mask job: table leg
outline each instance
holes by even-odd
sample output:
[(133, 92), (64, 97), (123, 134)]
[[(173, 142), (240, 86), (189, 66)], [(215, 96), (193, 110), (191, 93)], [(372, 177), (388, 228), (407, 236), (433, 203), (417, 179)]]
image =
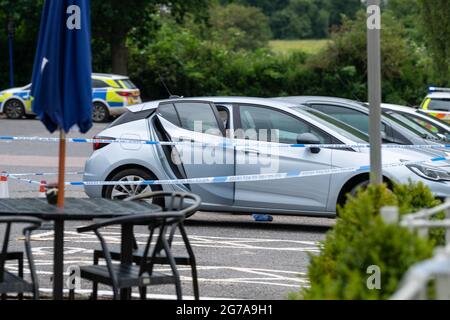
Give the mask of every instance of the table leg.
[(54, 224), (54, 257), (53, 292), (54, 300), (63, 300), (63, 290), (64, 256), (64, 220), (56, 220)]
[[(127, 264), (131, 265), (133, 262), (133, 225), (126, 224), (122, 225), (121, 242), (121, 264)], [(127, 300), (131, 298), (131, 289), (122, 289), (120, 293), (121, 300)]]

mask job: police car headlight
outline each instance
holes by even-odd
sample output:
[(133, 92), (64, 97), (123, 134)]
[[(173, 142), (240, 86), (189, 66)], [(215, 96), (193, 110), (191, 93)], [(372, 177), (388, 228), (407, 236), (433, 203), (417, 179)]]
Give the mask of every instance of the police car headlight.
[(434, 167), (423, 165), (411, 164), (413, 165), (406, 165), (406, 167), (416, 174), (426, 179), (434, 181), (450, 181), (450, 173), (444, 170), (439, 169), (435, 167)]

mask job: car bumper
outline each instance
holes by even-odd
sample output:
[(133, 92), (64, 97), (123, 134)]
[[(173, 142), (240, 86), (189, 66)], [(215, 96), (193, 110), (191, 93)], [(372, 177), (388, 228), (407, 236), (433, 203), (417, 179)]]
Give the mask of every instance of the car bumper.
[(417, 183), (421, 182), (429, 188), (435, 197), (441, 198), (445, 198), (450, 197), (450, 182), (446, 181), (439, 182), (437, 181), (428, 180), (417, 175), (407, 168), (406, 167), (402, 167), (395, 170), (395, 175), (391, 176), (393, 181), (400, 184), (407, 184), (410, 182)]

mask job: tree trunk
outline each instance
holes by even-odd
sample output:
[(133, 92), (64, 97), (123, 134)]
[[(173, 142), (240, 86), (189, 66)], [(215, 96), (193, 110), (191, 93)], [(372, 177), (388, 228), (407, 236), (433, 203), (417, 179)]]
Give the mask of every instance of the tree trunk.
[(126, 45), (127, 36), (127, 32), (121, 28), (120, 24), (112, 26), (112, 31), (110, 43), (112, 64), (112, 72), (115, 74), (124, 75), (128, 75), (128, 48)]

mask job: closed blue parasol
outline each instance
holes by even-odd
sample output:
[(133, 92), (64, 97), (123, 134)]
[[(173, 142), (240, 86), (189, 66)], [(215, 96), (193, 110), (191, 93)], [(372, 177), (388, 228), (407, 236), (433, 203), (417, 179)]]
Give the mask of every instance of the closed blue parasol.
[(38, 44), (34, 63), (31, 93), (33, 98), (32, 109), (50, 132), (59, 129), (61, 138), (60, 151), (58, 193), (58, 204), (61, 208), (64, 204), (64, 177), (65, 155), (65, 134), (76, 124), (82, 133), (86, 133), (92, 126), (92, 90), (91, 75), (92, 71), (91, 58), (90, 0), (45, 0), (41, 21)]

